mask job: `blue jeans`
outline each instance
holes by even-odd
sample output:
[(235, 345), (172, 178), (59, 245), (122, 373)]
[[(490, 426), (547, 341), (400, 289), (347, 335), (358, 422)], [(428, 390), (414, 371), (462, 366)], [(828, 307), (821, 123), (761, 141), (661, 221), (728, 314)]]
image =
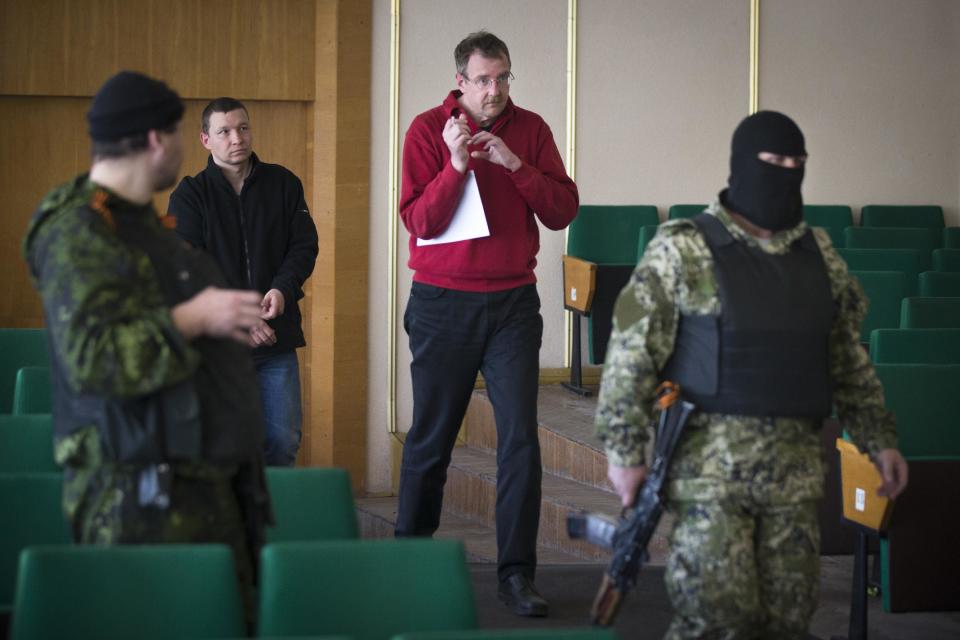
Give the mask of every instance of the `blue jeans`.
[(294, 466), (300, 445), (302, 416), (299, 370), (295, 351), (289, 351), (255, 363), (260, 388), (265, 425), (265, 438), (264, 451), (266, 464), (273, 466)]

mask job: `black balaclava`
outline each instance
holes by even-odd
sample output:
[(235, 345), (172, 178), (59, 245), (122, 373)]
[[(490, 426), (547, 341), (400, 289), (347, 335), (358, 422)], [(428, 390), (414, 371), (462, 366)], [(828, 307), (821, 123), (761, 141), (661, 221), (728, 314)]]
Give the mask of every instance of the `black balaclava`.
[(758, 227), (775, 232), (790, 228), (800, 223), (803, 213), (801, 187), (805, 167), (787, 168), (771, 164), (758, 158), (758, 153), (763, 151), (786, 156), (806, 156), (804, 136), (794, 121), (785, 115), (774, 111), (760, 111), (744, 119), (733, 133), (728, 189), (721, 193), (721, 200), (725, 206), (746, 218)]

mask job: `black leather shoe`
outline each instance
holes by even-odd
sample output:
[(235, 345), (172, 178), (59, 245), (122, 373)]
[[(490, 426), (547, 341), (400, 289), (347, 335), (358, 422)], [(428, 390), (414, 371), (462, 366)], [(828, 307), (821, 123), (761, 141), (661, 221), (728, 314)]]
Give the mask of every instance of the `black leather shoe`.
[(520, 616), (537, 617), (543, 617), (547, 615), (548, 609), (548, 603), (538, 592), (532, 581), (528, 576), (519, 573), (510, 575), (505, 581), (499, 583), (498, 592), (499, 599), (510, 608), (512, 612)]

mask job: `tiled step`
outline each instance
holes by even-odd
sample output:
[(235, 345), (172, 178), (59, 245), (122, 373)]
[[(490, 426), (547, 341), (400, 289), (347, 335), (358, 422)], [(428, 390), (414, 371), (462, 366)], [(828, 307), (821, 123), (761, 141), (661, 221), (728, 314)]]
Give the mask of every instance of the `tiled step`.
[[(457, 539), (464, 542), (468, 561), (496, 563), (496, 542), (494, 529), (445, 510), (441, 517), (441, 524), (434, 537), (444, 539)], [(367, 498), (357, 500), (357, 513), (362, 538), (386, 538), (393, 537), (397, 511), (397, 497)], [(542, 564), (567, 564), (584, 563), (582, 559), (557, 550), (541, 547), (538, 551), (538, 561)]]
[[(606, 478), (606, 459), (599, 441), (595, 438), (593, 425), (596, 408), (596, 397), (581, 397), (558, 385), (545, 385), (540, 387), (538, 397), (539, 434), (544, 471), (610, 491)], [(469, 446), (488, 451), (496, 451), (496, 429), (492, 405), (485, 390), (478, 390), (473, 393), (465, 420), (465, 438)]]
[[(602, 562), (609, 558), (609, 553), (582, 541), (571, 540), (566, 534), (566, 518), (569, 513), (583, 510), (615, 515), (620, 511), (619, 500), (613, 493), (549, 473), (543, 473), (541, 511), (538, 543), (545, 547), (559, 550), (586, 560)], [(454, 452), (449, 471), (444, 503), (446, 509), (462, 517), (493, 527), (495, 522), (496, 478), (496, 460), (492, 453), (470, 447), (458, 447)], [(670, 516), (664, 516), (649, 546), (650, 564), (663, 564), (667, 551), (666, 534), (670, 525)]]

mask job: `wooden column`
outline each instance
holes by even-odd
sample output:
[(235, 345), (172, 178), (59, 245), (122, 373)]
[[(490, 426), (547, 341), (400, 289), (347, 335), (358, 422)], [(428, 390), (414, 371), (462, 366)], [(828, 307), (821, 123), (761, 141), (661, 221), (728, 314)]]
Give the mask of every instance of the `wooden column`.
[(316, 0), (315, 100), (310, 119), (308, 158), (312, 210), (320, 238), (320, 252), (314, 273), (308, 284), (306, 311), (309, 349), (304, 353), (304, 398), (305, 420), (303, 463), (313, 466), (339, 466), (349, 469), (355, 491), (362, 492), (366, 483), (366, 456), (368, 356), (367, 339), (368, 295), (370, 92), (371, 70), (371, 3), (346, 0)]

